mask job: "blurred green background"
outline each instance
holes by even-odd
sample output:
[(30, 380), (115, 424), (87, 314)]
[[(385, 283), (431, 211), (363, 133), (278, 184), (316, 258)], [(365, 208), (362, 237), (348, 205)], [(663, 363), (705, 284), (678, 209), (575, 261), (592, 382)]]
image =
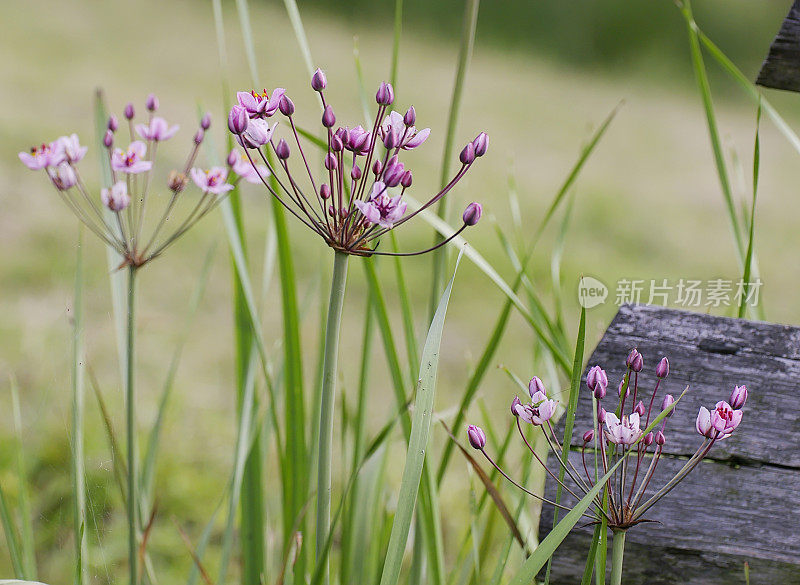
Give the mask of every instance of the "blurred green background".
[[(739, 279), (739, 270), (690, 64), (683, 21), (670, 0), (590, 0), (570, 1), (484, 1), (457, 133), (457, 145), (485, 130), (491, 137), (490, 152), (450, 196), (455, 210), (474, 200), (483, 201), (486, 219), (466, 237), (510, 281), (514, 277), (492, 224), (509, 230), (515, 213), (508, 197), (510, 179), (516, 184), (520, 222), (528, 240), (591, 132), (622, 99), (625, 104), (574, 189), (574, 211), (564, 253), (563, 290), (568, 320), (577, 317), (576, 285), (579, 274), (591, 274), (612, 287), (610, 301), (587, 314), (591, 348), (614, 313), (614, 284), (620, 279)], [(214, 113), (213, 140), (223, 145), (225, 112), (234, 96), (220, 94), (221, 75), (210, 2), (182, 0), (28, 2), (12, 0), (0, 4), (1, 35), (0, 156), (2, 214), (0, 218), (0, 481), (12, 499), (17, 489), (11, 463), (12, 422), (7, 380), (14, 376), (22, 392), (23, 436), (34, 483), (36, 532), (42, 579), (60, 583), (69, 565), (69, 472), (70, 322), (78, 227), (42, 177), (21, 166), (16, 152), (73, 131), (91, 145), (94, 88), (103, 87), (108, 105), (119, 114), (129, 99), (141, 110), (150, 91), (160, 96), (162, 115), (182, 125), (182, 131), (161, 153), (176, 166), (188, 148), (199, 106)], [(162, 519), (151, 546), (166, 583), (192, 564), (169, 519), (174, 515), (194, 537), (214, 509), (229, 470), (234, 437), (231, 277), (222, 220), (216, 212), (143, 273), (140, 306), (141, 428), (151, 424), (168, 360), (207, 250), (217, 244), (210, 280), (178, 377), (157, 478)], [(416, 174), (412, 193), (419, 199), (436, 187), (462, 20), (462, 2), (406, 0), (397, 95), (398, 109), (415, 104), (419, 125), (434, 128), (427, 145), (405, 158)], [(369, 87), (388, 77), (394, 3), (387, 0), (324, 1), (298, 2), (316, 63), (325, 69), (339, 120), (361, 121), (353, 57), (355, 36)], [(783, 323), (800, 323), (797, 221), (798, 154), (766, 121), (762, 129), (761, 186), (755, 236), (767, 318)], [(504, 299), (501, 294), (475, 266), (465, 262), (459, 273), (445, 334), (438, 409), (451, 410)], [(697, 0), (694, 7), (700, 24), (752, 79), (789, 6), (789, 1)], [(303, 62), (281, 1), (251, 2), (260, 75), (267, 87), (286, 86), (306, 127), (316, 125), (318, 113)], [(124, 520), (96, 405), (89, 394), (87, 418), (90, 503), (101, 540), (91, 537), (93, 574), (101, 581), (111, 581), (115, 562), (124, 555)], [(100, 244), (85, 233), (83, 248), (86, 261), (86, 337), (88, 361), (121, 428), (122, 414), (105, 257)], [(725, 151), (731, 164), (737, 200), (745, 205), (750, 195), (755, 108), (713, 65), (709, 63)], [(301, 279), (308, 378), (313, 374), (319, 319), (318, 291), (328, 288), (328, 250), (299, 225), (291, 225)], [(351, 265), (343, 335), (343, 392), (354, 383), (365, 286), (357, 258)], [(264, 193), (255, 187), (243, 189), (254, 272), (259, 275), (268, 220)], [(233, 1), (225, 1), (228, 77), (234, 89), (251, 86)], [(516, 321), (506, 335), (497, 359), (528, 378), (533, 341), (526, 326)], [(430, 258), (407, 260), (420, 338), (425, 335)], [(490, 373), (481, 391), (491, 415), (502, 416), (515, 390), (500, 371)], [(534, 285), (552, 300), (549, 260), (555, 229), (550, 229), (533, 262)], [(371, 405), (379, 422), (392, 408), (378, 344)], [(267, 292), (263, 317), (274, 349), (280, 341), (280, 305), (275, 283)], [(766, 93), (794, 128), (800, 124), (800, 95)], [(430, 241), (431, 229), (417, 221), (399, 233), (403, 249), (416, 249)], [(99, 190), (95, 148), (82, 164), (84, 176)], [(459, 492), (455, 478), (443, 506), (455, 506)], [(10, 573), (7, 555), (0, 544), (0, 577)], [(393, 291), (392, 271), (381, 272), (388, 291)], [(459, 518), (445, 515), (445, 529), (460, 525)]]

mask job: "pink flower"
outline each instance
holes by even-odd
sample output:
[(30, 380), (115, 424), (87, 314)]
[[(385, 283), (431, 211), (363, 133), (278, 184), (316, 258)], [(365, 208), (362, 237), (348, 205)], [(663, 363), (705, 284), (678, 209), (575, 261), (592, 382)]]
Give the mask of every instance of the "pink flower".
[(410, 150), (422, 145), (430, 134), (430, 127), (417, 131), (415, 126), (406, 126), (403, 116), (393, 110), (385, 119), (382, 124), (380, 130), (384, 143), (393, 130), (399, 142), (393, 145), (393, 148), (398, 147), (404, 150)]
[(31, 148), (30, 152), (19, 152), (19, 159), (31, 170), (40, 170), (51, 166), (55, 166), (64, 160), (64, 156), (63, 151), (57, 141), (49, 144), (42, 143), (40, 146)]
[(109, 189), (105, 188), (101, 190), (101, 198), (103, 205), (112, 211), (117, 212), (125, 209), (130, 203), (130, 197), (128, 193), (127, 186), (125, 181), (118, 181)]
[(614, 413), (608, 412), (605, 417), (605, 423), (607, 427), (606, 436), (611, 443), (625, 445), (631, 445), (641, 436), (642, 432), (640, 429), (640, 416), (635, 412), (629, 415), (624, 415), (621, 421)]
[(283, 88), (276, 88), (270, 97), (265, 90), (262, 95), (254, 91), (250, 92), (237, 92), (237, 99), (240, 105), (246, 109), (250, 118), (270, 117), (278, 110), (281, 100), (286, 92)]
[(715, 405), (715, 410), (710, 411), (704, 407), (700, 407), (696, 421), (696, 429), (699, 434), (711, 439), (722, 440), (730, 436), (740, 423), (743, 416), (743, 411), (733, 409), (727, 402), (721, 401)]
[(407, 206), (405, 202), (401, 201), (401, 196), (390, 197), (387, 193), (387, 186), (382, 182), (379, 181), (373, 184), (372, 193), (369, 201), (364, 201), (356, 200), (354, 203), (368, 221), (372, 223), (388, 229), (392, 228), (394, 223), (401, 219), (405, 213)]
[(134, 141), (129, 146), (127, 152), (120, 149), (115, 149), (112, 155), (111, 164), (113, 170), (121, 172), (135, 174), (148, 171), (152, 168), (153, 163), (150, 161), (143, 160), (147, 149), (143, 141)]
[(78, 135), (73, 133), (72, 135), (60, 137), (56, 142), (56, 147), (68, 163), (75, 163), (79, 161), (84, 157), (88, 150), (88, 147), (83, 147), (80, 145)]
[(270, 141), (276, 127), (277, 123), (270, 127), (268, 121), (261, 119), (255, 119), (250, 121), (243, 133), (236, 137), (237, 142), (241, 145), (247, 148), (259, 148)]
[(228, 158), (234, 161), (231, 167), (234, 173), (246, 181), (254, 184), (261, 183), (262, 180), (259, 175), (263, 178), (268, 177), (270, 173), (265, 165), (257, 165), (257, 171), (246, 157), (237, 151), (232, 151)]
[(66, 191), (72, 187), (77, 183), (77, 177), (75, 172), (71, 165), (66, 162), (62, 162), (56, 167), (48, 172), (52, 181), (56, 188), (62, 191)]
[(191, 168), (191, 176), (196, 185), (205, 192), (217, 195), (225, 193), (233, 189), (233, 186), (226, 182), (228, 172), (226, 168), (222, 167), (213, 167), (207, 171), (197, 168)]
[(152, 118), (149, 125), (140, 124), (136, 125), (136, 131), (144, 140), (163, 141), (167, 140), (175, 135), (180, 127), (177, 124), (170, 127), (165, 119), (157, 116)]
[(726, 401), (720, 401), (715, 405), (715, 409), (710, 414), (710, 418), (711, 426), (722, 435), (727, 436), (733, 432), (741, 422), (743, 414), (742, 410), (734, 410)]
[(347, 149), (359, 155), (365, 155), (369, 150), (371, 142), (371, 132), (367, 131), (360, 124), (351, 130), (347, 129), (347, 138), (344, 142)]
[(552, 418), (555, 412), (557, 405), (557, 401), (549, 399), (543, 391), (535, 391), (532, 396), (530, 404), (523, 405), (514, 403), (515, 413), (524, 421), (539, 427)]

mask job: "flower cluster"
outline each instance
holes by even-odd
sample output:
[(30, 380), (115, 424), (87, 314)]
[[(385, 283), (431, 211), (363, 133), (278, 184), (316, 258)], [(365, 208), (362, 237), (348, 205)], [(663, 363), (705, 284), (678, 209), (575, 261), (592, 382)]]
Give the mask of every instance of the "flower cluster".
[[(376, 94), (377, 114), (371, 128), (338, 125), (333, 108), (325, 99), (326, 77), (319, 68), (312, 77), (311, 86), (319, 95), (323, 110), (321, 121), (325, 135), (321, 142), (326, 150), (321, 165), (305, 152), (295, 122), (295, 104), (281, 87), (270, 92), (240, 92), (229, 114), (228, 127), (244, 150), (250, 169), (240, 162), (235, 172), (250, 181), (260, 181), (284, 207), (337, 251), (354, 255), (393, 254), (375, 249), (381, 236), (409, 220), (444, 197), (468, 171), (476, 159), (484, 155), (488, 147), (488, 136), (482, 132), (460, 152), (461, 166), (447, 185), (413, 213), (408, 213), (404, 193), (412, 186), (413, 174), (400, 159), (401, 151), (409, 151), (421, 146), (430, 134), (430, 128), (416, 129), (416, 111), (412, 106), (403, 114), (393, 111), (394, 91), (390, 84), (382, 82)], [(479, 203), (471, 203), (462, 214), (463, 226), (435, 248), (443, 245), (480, 219), (482, 209)], [(278, 123), (269, 121), (278, 114), (282, 115), (288, 123), (287, 137), (277, 139), (276, 134)], [(299, 155), (296, 165), (308, 179), (300, 179), (290, 166), (293, 147)], [(432, 249), (401, 255), (420, 254)]]
[[(669, 360), (664, 356), (655, 367), (656, 382), (649, 396), (639, 390), (639, 375), (644, 366), (644, 358), (637, 349), (632, 349), (626, 360), (627, 370), (617, 388), (618, 397), (611, 411), (603, 407), (608, 392), (609, 382), (606, 372), (598, 365), (588, 370), (586, 382), (593, 399), (597, 416), (594, 427), (583, 432), (581, 455), (583, 469), (579, 470), (567, 457), (562, 460), (563, 450), (550, 421), (556, 409), (556, 402), (548, 398), (544, 385), (538, 377), (532, 377), (528, 388), (531, 398), (531, 404), (522, 404), (517, 396), (512, 402), (511, 411), (517, 420), (517, 428), (525, 444), (554, 480), (578, 500), (587, 494), (599, 479), (620, 462), (607, 484), (608, 506), (604, 506), (600, 495), (594, 501), (594, 513), (589, 516), (594, 522), (604, 517), (613, 530), (625, 530), (646, 520), (643, 515), (659, 500), (672, 490), (708, 453), (715, 443), (730, 436), (740, 423), (748, 394), (746, 386), (735, 386), (728, 402), (720, 401), (711, 411), (701, 406), (696, 421), (696, 430), (704, 439), (693, 455), (674, 476), (645, 501), (644, 497), (657, 468), (666, 440), (667, 421), (674, 413), (677, 400), (670, 394), (665, 394), (660, 402), (660, 409), (654, 409), (659, 388), (669, 374)], [(522, 426), (523, 422), (541, 428), (552, 452), (564, 473), (565, 482), (549, 470), (531, 445)], [(478, 450), (513, 484), (538, 499), (554, 504), (520, 486), (498, 467), (485, 451), (485, 435), (479, 427), (470, 424), (468, 431), (469, 443)], [(586, 461), (586, 448), (593, 446), (599, 465), (591, 474)]]
[[(131, 141), (125, 146), (117, 148), (119, 121), (113, 114), (109, 119), (103, 141), (109, 163), (111, 182), (101, 189), (100, 196), (92, 195), (80, 175), (77, 164), (87, 153), (88, 147), (81, 146), (77, 135), (64, 136), (19, 154), (21, 161), (31, 170), (44, 170), (60, 196), (73, 213), (94, 233), (123, 257), (122, 266), (139, 267), (158, 256), (171, 244), (211, 210), (233, 186), (227, 180), (228, 168), (216, 167), (206, 170), (192, 167), (211, 120), (207, 113), (201, 120), (182, 171), (174, 170), (169, 174), (165, 187), (169, 195), (158, 220), (149, 236), (143, 233), (149, 193), (152, 189), (156, 152), (160, 144), (174, 137), (179, 128), (156, 114), (159, 106), (158, 99), (152, 94), (146, 99), (147, 123), (135, 123), (135, 108), (131, 102), (123, 109)], [(190, 177), (203, 194), (180, 219), (175, 219), (176, 207)], [(168, 234), (161, 234), (168, 223), (171, 229)]]

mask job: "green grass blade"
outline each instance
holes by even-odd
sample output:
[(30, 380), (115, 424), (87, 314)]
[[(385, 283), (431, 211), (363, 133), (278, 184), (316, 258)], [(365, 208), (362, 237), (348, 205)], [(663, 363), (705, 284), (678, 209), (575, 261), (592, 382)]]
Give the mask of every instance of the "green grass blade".
[(420, 372), (407, 457), (388, 549), (381, 580), (381, 585), (394, 585), (398, 582), (401, 566), (422, 476), (434, 404), (439, 353), (445, 317), (455, 275), (455, 271), (453, 276), (445, 290), (435, 314), (423, 349)]
[(581, 518), (584, 512), (590, 507), (609, 479), (627, 457), (621, 457), (619, 461), (614, 465), (610, 469), (601, 479), (562, 519), (539, 545), (533, 553), (523, 564), (520, 570), (510, 583), (510, 585), (529, 585), (534, 582), (536, 576), (545, 564), (549, 562), (554, 552)]
[(745, 253), (742, 241), (742, 233), (734, 203), (730, 181), (720, 137), (707, 73), (696, 28), (692, 26), (693, 19), (689, 0), (684, 0), (681, 8), (687, 23), (691, 57), (699, 92), (702, 100), (717, 171), (730, 224), (733, 234), (740, 265), (743, 266)]
[[(409, 371), (413, 372), (419, 360), (413, 313), (403, 267), (403, 258), (396, 256), (392, 258), (395, 271), (395, 276), (397, 283), (397, 292), (399, 299), (405, 337), (407, 357), (409, 362)], [(390, 234), (393, 250), (397, 253), (398, 247), (396, 236), (393, 230)]]
[(756, 129), (754, 142), (752, 203), (749, 218), (748, 240), (742, 280), (743, 284), (743, 288), (738, 310), (738, 317), (742, 319), (745, 315), (750, 288), (751, 269), (754, 252), (754, 242), (755, 216), (760, 164), (760, 134), (761, 106), (759, 102), (756, 117)]
[[(448, 123), (444, 146), (440, 178), (440, 182), (443, 188), (449, 181), (451, 160), (453, 155), (455, 136), (465, 80), (473, 49), (479, 9), (480, 0), (465, 0), (465, 5), (461, 40), (455, 77), (448, 118)], [(429, 313), (432, 317), (436, 308), (441, 292), (441, 285), (449, 250), (445, 247), (432, 252), (433, 269)], [(441, 219), (447, 222), (449, 211), (449, 197), (444, 197), (438, 202), (436, 214)], [(438, 234), (434, 239), (434, 244), (441, 242), (443, 238)]]
[(308, 41), (298, 8), (295, 0), (283, 0), (297, 41), (303, 57), (304, 62), (308, 72), (309, 78), (313, 75), (315, 68)]
[(598, 543), (601, 537), (600, 533), (601, 529), (601, 525), (599, 523), (595, 528), (589, 552), (587, 558), (581, 582), (581, 585), (591, 585), (591, 582), (596, 562)]
[(12, 376), (11, 383), (12, 411), (13, 412), (15, 443), (15, 455), (19, 485), (18, 506), (20, 521), (20, 551), (22, 556), (24, 571), (24, 578), (36, 580), (37, 576), (34, 535), (33, 534), (28, 475), (23, 448), (22, 425), (19, 392), (16, 381)]
[(535, 237), (538, 238), (550, 221), (566, 195), (579, 175), (584, 165), (605, 133), (624, 102), (620, 102), (609, 114), (604, 120), (600, 126), (594, 133), (589, 142), (582, 150), (577, 161), (571, 170), (552, 202), (544, 216), (539, 226), (538, 230), (534, 231)]
[[(73, 534), (76, 559), (87, 559), (87, 543), (84, 537), (84, 528), (86, 524), (86, 495), (84, 449), (84, 370), (85, 352), (83, 340), (83, 245), (82, 229), (79, 228), (74, 293), (74, 305), (72, 321), (73, 336), (72, 387), (72, 455), (71, 468), (73, 495)], [(86, 579), (85, 569), (82, 562), (78, 562), (74, 578), (75, 585), (83, 585)]]
[(400, 44), (402, 31), (403, 9), (403, 0), (395, 0), (394, 26), (393, 37), (393, 46), (390, 73), (390, 82), (394, 87), (397, 92), (397, 78), (399, 62)]
[[(561, 454), (562, 463), (559, 470), (559, 485), (557, 486), (555, 502), (560, 505), (562, 493), (562, 488), (567, 460), (569, 455), (575, 415), (581, 382), (581, 376), (583, 369), (583, 360), (585, 340), (585, 330), (586, 320), (585, 307), (581, 307), (581, 312), (571, 379), (569, 402), (566, 412), (565, 427), (562, 445), (565, 446)], [(552, 561), (548, 558), (545, 580), (545, 585), (549, 583)], [(559, 508), (554, 508), (554, 532), (557, 525)]]
[(153, 489), (155, 469), (160, 443), (161, 432), (163, 428), (166, 411), (171, 397), (175, 379), (185, 345), (189, 337), (192, 325), (207, 285), (210, 270), (216, 247), (215, 243), (209, 249), (205, 257), (198, 280), (189, 302), (189, 307), (180, 336), (174, 350), (167, 375), (162, 390), (155, 421), (149, 433), (142, 469), (140, 498), (145, 502), (153, 502)]
[(20, 578), (24, 578), (25, 572), (25, 562), (19, 537), (17, 533), (17, 528), (4, 491), (0, 484), (0, 523), (2, 523), (14, 575)]

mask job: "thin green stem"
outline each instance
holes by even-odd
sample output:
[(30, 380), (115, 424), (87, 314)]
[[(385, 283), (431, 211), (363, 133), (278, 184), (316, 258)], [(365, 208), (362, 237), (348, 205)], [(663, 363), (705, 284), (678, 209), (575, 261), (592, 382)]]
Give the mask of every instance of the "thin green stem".
[(613, 536), (612, 551), (612, 565), (610, 585), (621, 585), (624, 550), (625, 543), (626, 531), (615, 531)]
[(137, 482), (136, 450), (135, 439), (135, 420), (134, 368), (135, 328), (135, 280), (137, 267), (130, 265), (128, 273), (127, 326), (126, 353), (126, 381), (125, 385), (127, 417), (127, 439), (128, 487), (127, 509), (129, 528), (128, 532), (130, 585), (138, 585), (138, 571), (137, 567), (138, 555), (138, 544), (137, 515), (136, 508), (138, 501), (136, 496)]
[[(331, 480), (331, 464), (333, 437), (333, 419), (335, 400), (335, 386), (337, 373), (338, 353), (341, 319), (347, 275), (348, 255), (335, 250), (334, 263), (326, 330), (319, 427), (318, 473), (316, 533), (316, 553), (318, 562), (324, 553), (330, 524)], [(322, 584), (327, 585), (329, 581), (329, 560), (325, 557)]]

